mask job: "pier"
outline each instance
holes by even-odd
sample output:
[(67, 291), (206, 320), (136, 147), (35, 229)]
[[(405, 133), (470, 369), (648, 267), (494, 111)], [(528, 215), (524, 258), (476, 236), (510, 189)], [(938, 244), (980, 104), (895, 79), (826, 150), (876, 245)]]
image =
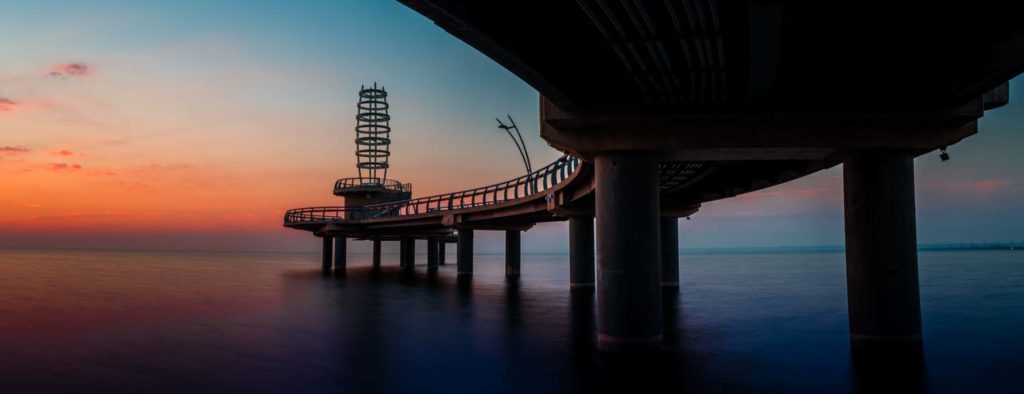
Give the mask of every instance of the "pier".
[(323, 272), (344, 273), (346, 239), (373, 241), (375, 265), (381, 264), (380, 242), (400, 241), (402, 267), (415, 267), (414, 239), (428, 240), (428, 268), (444, 263), (444, 243), (457, 243), (457, 275), (469, 278), (473, 271), (473, 235), (476, 230), (506, 232), (506, 276), (520, 273), (521, 233), (539, 222), (569, 221), (570, 271), (567, 289), (597, 292), (598, 348), (624, 351), (659, 349), (662, 342), (662, 292), (678, 288), (678, 218), (696, 214), (704, 203), (766, 188), (843, 164), (850, 338), (854, 347), (921, 347), (921, 319), (917, 271), (914, 158), (938, 150), (944, 150), (977, 132), (977, 118), (1009, 101), (1008, 80), (1024, 69), (1024, 27), (999, 8), (959, 4), (959, 8), (923, 9), (849, 4), (818, 6), (770, 2), (665, 1), (490, 2), (401, 0), (405, 4), (513, 72), (540, 92), (540, 136), (566, 156), (528, 174), (482, 187), (413, 199), (411, 185), (387, 182), (387, 93), (363, 90), (358, 130), (360, 170), (381, 172), (337, 181), (334, 194), (347, 198), (344, 206), (299, 208), (286, 212), (283, 225), (323, 238)]

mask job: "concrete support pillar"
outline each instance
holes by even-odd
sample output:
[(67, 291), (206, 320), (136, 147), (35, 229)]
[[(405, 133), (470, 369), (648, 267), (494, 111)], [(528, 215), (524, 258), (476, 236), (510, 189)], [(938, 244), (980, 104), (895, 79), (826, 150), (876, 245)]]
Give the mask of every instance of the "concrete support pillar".
[(874, 344), (921, 346), (921, 319), (917, 262), (913, 155), (893, 152), (871, 152), (857, 155), (844, 163), (844, 191), (848, 300), (851, 341), (854, 346), (869, 346)]
[(471, 276), (473, 272), (473, 230), (469, 229), (460, 229), (458, 232), (457, 257), (457, 271), (459, 276)]
[(336, 274), (344, 274), (346, 270), (347, 260), (347, 237), (343, 236), (336, 236), (334, 239), (334, 269)]
[(570, 272), (570, 289), (590, 289), (594, 288), (595, 272), (594, 245), (594, 218), (587, 216), (575, 216), (569, 218), (569, 250)]
[(438, 246), (439, 240), (435, 237), (427, 237), (427, 262), (428, 270), (437, 270), (438, 266)]
[(445, 265), (446, 263), (446, 242), (442, 241), (439, 241), (438, 246), (438, 261), (440, 265)]
[(407, 269), (413, 269), (415, 265), (415, 238), (402, 238), (400, 241), (400, 266)]
[(602, 350), (657, 350), (661, 348), (663, 337), (659, 250), (660, 236), (659, 197), (657, 160), (652, 152), (615, 152), (598, 154), (595, 158), (597, 247), (598, 277), (597, 294), (598, 348)]
[(328, 236), (324, 236), (322, 239), (322, 273), (326, 275), (330, 273), (331, 269), (333, 253), (332, 237)]
[(373, 240), (372, 249), (372, 263), (374, 267), (379, 267), (381, 264), (381, 240)]
[(679, 255), (678, 232), (678, 218), (672, 217), (662, 217), (660, 220), (660, 249), (661, 271), (661, 286), (667, 288), (678, 288), (679, 284)]
[(520, 275), (521, 257), (521, 232), (517, 230), (505, 231), (505, 273), (506, 277), (517, 277)]
[(407, 254), (408, 249), (406, 243), (404, 239), (400, 239), (399, 250), (399, 265), (404, 268), (407, 264), (408, 259)]

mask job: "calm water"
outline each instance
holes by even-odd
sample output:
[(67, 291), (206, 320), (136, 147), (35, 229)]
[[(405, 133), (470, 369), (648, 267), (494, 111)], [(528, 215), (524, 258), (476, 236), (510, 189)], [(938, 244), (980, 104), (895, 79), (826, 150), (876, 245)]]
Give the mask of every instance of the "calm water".
[(572, 294), (567, 290), (567, 256), (524, 256), (522, 280), (509, 283), (503, 278), (502, 255), (477, 255), (477, 273), (470, 283), (456, 281), (452, 264), (442, 267), (438, 275), (428, 275), (421, 264), (414, 276), (399, 274), (396, 256), (385, 255), (385, 269), (375, 274), (362, 254), (350, 256), (350, 274), (344, 278), (321, 278), (318, 254), (296, 254), (58, 251), (0, 251), (0, 392), (293, 392), (468, 393), (612, 391), (620, 385), (664, 384), (674, 391), (849, 392), (893, 385), (930, 392), (1022, 392), (1024, 384), (1024, 251), (925, 252), (920, 255), (925, 346), (923, 362), (852, 355), (848, 345), (843, 256), (835, 253), (682, 255), (682, 290), (666, 296), (666, 352), (643, 358), (595, 354), (594, 294)]

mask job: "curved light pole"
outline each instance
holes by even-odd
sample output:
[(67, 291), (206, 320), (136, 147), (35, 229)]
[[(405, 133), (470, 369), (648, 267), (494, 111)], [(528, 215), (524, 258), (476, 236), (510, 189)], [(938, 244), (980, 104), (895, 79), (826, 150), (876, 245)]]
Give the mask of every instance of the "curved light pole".
[[(524, 164), (527, 174), (531, 174), (533, 172), (531, 162), (527, 150), (527, 148), (519, 130), (513, 119), (508, 115), (506, 115), (511, 125), (506, 125), (500, 119), (496, 118), (499, 128), (504, 130), (514, 142), (519, 152)], [(514, 129), (515, 135), (511, 134)]]

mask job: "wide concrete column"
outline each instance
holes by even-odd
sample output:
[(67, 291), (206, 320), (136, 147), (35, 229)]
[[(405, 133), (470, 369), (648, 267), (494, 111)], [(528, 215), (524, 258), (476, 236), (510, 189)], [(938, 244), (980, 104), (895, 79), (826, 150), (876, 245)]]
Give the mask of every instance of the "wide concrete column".
[(442, 241), (439, 241), (438, 246), (438, 259), (439, 265), (445, 265), (446, 263), (446, 242)]
[(457, 257), (457, 271), (459, 276), (471, 276), (473, 272), (473, 230), (469, 229), (460, 229), (458, 232)]
[(521, 232), (517, 230), (513, 230), (511, 231), (505, 231), (505, 273), (506, 277), (517, 277), (520, 275), (521, 259)]
[(679, 255), (678, 232), (678, 218), (672, 217), (662, 217), (660, 220), (660, 249), (661, 271), (661, 283), (662, 287), (671, 288), (678, 288), (679, 284)]
[(857, 155), (844, 163), (844, 188), (848, 300), (851, 341), (854, 346), (898, 344), (921, 347), (921, 322), (917, 258), (913, 155), (897, 152), (870, 152)]
[(600, 153), (595, 157), (597, 248), (598, 275), (597, 294), (598, 348), (602, 350), (656, 350), (661, 348), (663, 337), (660, 276), (659, 230), (660, 224), (657, 160), (653, 153), (641, 152)]
[(322, 236), (322, 273), (326, 275), (330, 273), (331, 269), (333, 253), (332, 237), (328, 236)]
[(435, 237), (427, 237), (427, 262), (428, 270), (437, 270), (438, 266), (438, 246), (439, 240)]
[(346, 270), (347, 260), (347, 237), (343, 236), (336, 236), (334, 239), (334, 269), (336, 274), (344, 274)]
[(381, 264), (381, 240), (373, 240), (372, 247), (372, 263), (374, 267), (379, 267)]
[(570, 289), (590, 289), (594, 288), (595, 274), (594, 241), (594, 218), (589, 216), (574, 216), (569, 218), (569, 251), (570, 273)]

